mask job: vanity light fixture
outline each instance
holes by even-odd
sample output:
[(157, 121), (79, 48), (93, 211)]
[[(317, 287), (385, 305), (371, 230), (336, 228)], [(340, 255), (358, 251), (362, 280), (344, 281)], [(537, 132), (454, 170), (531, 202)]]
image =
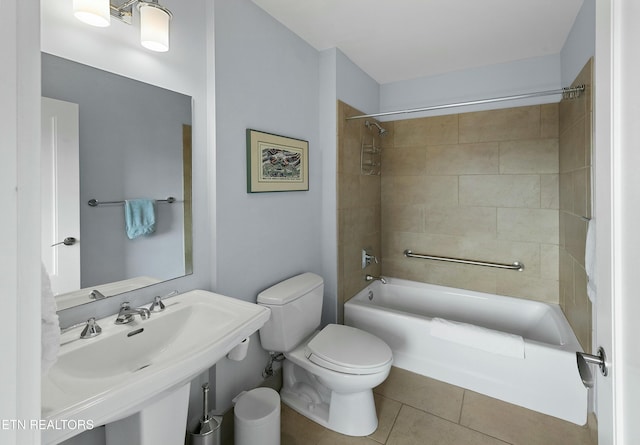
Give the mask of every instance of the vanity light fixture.
[(137, 5), (140, 18), (140, 39), (142, 46), (150, 50), (158, 52), (165, 52), (169, 50), (169, 26), (172, 15), (169, 9), (159, 4), (157, 0), (128, 0), (119, 6), (110, 3), (110, 0), (73, 0), (74, 13), (75, 17), (84, 22), (93, 26), (105, 27), (110, 25), (110, 17), (114, 17), (127, 24), (132, 24), (133, 6)]

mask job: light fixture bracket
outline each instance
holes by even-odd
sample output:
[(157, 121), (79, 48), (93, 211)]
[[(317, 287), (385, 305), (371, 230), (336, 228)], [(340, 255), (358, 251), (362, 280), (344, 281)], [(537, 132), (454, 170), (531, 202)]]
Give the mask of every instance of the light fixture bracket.
[(133, 8), (136, 3), (139, 9), (142, 6), (151, 6), (162, 10), (172, 19), (172, 13), (166, 8), (158, 3), (158, 0), (151, 0), (147, 1), (143, 0), (127, 0), (127, 1), (118, 6), (110, 2), (110, 15), (115, 18), (127, 24), (131, 25), (133, 20)]
[(133, 6), (138, 0), (129, 0), (119, 6), (112, 3), (110, 5), (110, 15), (115, 18), (127, 24), (131, 25), (133, 20)]

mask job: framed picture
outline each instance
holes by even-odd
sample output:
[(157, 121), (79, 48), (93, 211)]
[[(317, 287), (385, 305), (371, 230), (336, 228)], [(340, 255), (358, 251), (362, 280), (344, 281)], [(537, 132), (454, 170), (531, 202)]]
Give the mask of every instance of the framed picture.
[(305, 191), (309, 189), (308, 174), (308, 141), (271, 134), (247, 128), (247, 193), (290, 191)]

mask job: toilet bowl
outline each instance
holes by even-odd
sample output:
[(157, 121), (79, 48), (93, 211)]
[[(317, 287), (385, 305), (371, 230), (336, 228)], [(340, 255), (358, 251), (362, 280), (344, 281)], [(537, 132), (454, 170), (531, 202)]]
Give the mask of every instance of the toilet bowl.
[(282, 401), (297, 412), (330, 429), (351, 436), (365, 436), (375, 431), (378, 424), (372, 388), (382, 383), (388, 375), (393, 361), (391, 349), (384, 341), (360, 329), (331, 323), (319, 331), (323, 285), (322, 278), (314, 274), (306, 273), (284, 281), (260, 293), (258, 297), (258, 303), (269, 307), (272, 311), (271, 318), (260, 331), (261, 344), (265, 350), (284, 353)]

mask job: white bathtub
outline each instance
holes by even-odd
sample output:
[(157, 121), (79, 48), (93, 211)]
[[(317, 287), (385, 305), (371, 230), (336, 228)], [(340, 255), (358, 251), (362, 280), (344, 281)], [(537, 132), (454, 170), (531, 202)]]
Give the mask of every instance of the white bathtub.
[[(587, 422), (587, 389), (583, 386), (577, 369), (575, 351), (583, 351), (558, 305), (550, 304), (398, 279), (389, 278), (386, 286), (376, 281), (348, 301), (344, 308), (345, 324), (373, 333), (387, 342), (393, 351), (395, 366), (581, 425)], [(490, 352), (476, 346), (431, 335), (437, 324), (435, 317), (469, 324), (522, 337), (523, 358)], [(490, 331), (483, 331), (506, 339), (515, 338)]]

